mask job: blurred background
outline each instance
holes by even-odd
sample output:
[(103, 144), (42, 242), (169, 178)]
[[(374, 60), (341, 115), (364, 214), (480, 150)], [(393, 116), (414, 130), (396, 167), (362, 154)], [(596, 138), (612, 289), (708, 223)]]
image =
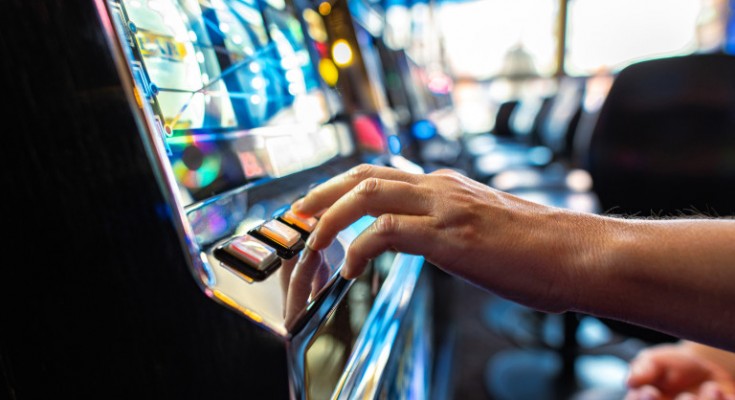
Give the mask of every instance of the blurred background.
[[(383, 115), (394, 125), (398, 144), (394, 150), (430, 171), (439, 168), (454, 168), (486, 184), (546, 204), (588, 212), (645, 216), (704, 211), (721, 215), (732, 214), (732, 148), (731, 130), (702, 125), (703, 112), (683, 122), (672, 116), (684, 107), (698, 108), (697, 98), (710, 87), (727, 87), (732, 94), (732, 68), (711, 69), (711, 82), (683, 83), (682, 74), (701, 75), (695, 68), (652, 84), (657, 71), (644, 78), (630, 77), (626, 84), (641, 89), (615, 98), (621, 105), (637, 103), (640, 110), (615, 113), (611, 106), (603, 121), (598, 119), (613, 84), (626, 67), (650, 60), (707, 55), (732, 55), (735, 51), (735, 2), (726, 0), (505, 0), (363, 1), (348, 3), (357, 27), (369, 33), (371, 45), (382, 48), (374, 58), (375, 78), (386, 93)], [(434, 398), (444, 399), (623, 399), (628, 361), (644, 347), (676, 340), (672, 337), (625, 324), (577, 314), (545, 315), (496, 297), (462, 281), (447, 277), (438, 280), (434, 294), (437, 344)], [(612, 119), (640, 126), (666, 126), (641, 133), (630, 126), (607, 127)], [(403, 55), (406, 66), (397, 66), (384, 55), (391, 51)], [(630, 132), (614, 135), (625, 143), (602, 139), (613, 130)], [(371, 58), (363, 40), (358, 44), (365, 59)], [(681, 152), (694, 147), (702, 147), (699, 156)], [(656, 117), (639, 117), (657, 106)], [(732, 115), (732, 106), (719, 106), (722, 113)], [(720, 161), (708, 168), (707, 157)], [(687, 131), (674, 129), (672, 125), (688, 126)], [(690, 197), (673, 193), (694, 192)], [(398, 95), (404, 81), (404, 96)]]

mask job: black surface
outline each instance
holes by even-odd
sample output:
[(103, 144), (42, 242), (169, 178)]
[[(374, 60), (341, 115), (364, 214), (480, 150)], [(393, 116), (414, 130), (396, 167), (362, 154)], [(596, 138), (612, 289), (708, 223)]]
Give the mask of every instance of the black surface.
[(686, 56), (650, 60), (628, 66), (618, 74), (603, 105), (592, 133), (585, 166), (592, 176), (595, 190), (599, 197), (604, 211), (616, 214), (647, 216), (675, 216), (697, 214), (722, 215), (735, 215), (735, 93), (735, 56), (723, 54), (695, 54)]
[[(691, 55), (650, 60), (631, 65), (621, 71), (615, 79), (597, 119), (585, 157), (585, 167), (591, 174), (603, 213), (625, 216), (664, 218), (675, 217), (714, 217), (735, 215), (735, 100), (735, 56), (723, 54), (695, 54)], [(652, 342), (672, 342), (678, 339), (656, 331), (617, 321), (606, 321), (614, 330)]]
[(0, 73), (5, 101), (11, 104), (3, 109), (4, 131), (2, 181), (6, 220), (4, 250), (0, 345), (5, 394), (16, 399), (79, 398), (287, 398), (288, 392), (285, 348), (268, 334), (205, 296), (190, 272), (180, 239), (173, 228), (171, 213), (151, 166), (115, 69), (92, 1), (5, 1), (0, 8)]

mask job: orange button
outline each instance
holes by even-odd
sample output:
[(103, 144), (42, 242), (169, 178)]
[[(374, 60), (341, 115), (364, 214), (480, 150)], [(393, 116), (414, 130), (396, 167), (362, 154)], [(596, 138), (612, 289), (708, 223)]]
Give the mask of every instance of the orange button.
[(288, 223), (293, 225), (307, 232), (312, 232), (314, 229), (318, 221), (315, 217), (303, 217), (299, 216), (291, 210), (287, 210), (280, 218)]
[(300, 233), (281, 222), (276, 220), (270, 220), (259, 227), (258, 232), (281, 245), (287, 248), (294, 246), (300, 240)]

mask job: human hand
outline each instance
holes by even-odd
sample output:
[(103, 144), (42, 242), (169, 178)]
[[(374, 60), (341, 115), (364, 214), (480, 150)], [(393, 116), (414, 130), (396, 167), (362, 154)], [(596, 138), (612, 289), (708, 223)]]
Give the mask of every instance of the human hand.
[(663, 344), (644, 350), (631, 362), (628, 380), (629, 392), (624, 400), (735, 400), (735, 377), (731, 376), (724, 368), (696, 351), (696, 347), (690, 345), (687, 341), (677, 344)]
[(566, 296), (573, 295), (574, 289), (567, 281), (566, 272), (572, 264), (570, 257), (594, 246), (584, 246), (580, 228), (579, 219), (569, 220), (562, 217), (572, 212), (536, 204), (491, 188), (451, 170), (442, 170), (427, 174), (413, 174), (386, 167), (361, 165), (318, 186), (293, 205), (293, 211), (303, 215), (322, 215), (307, 243), (308, 248), (320, 250), (328, 246), (339, 232), (363, 216), (370, 215), (378, 218), (350, 245), (341, 274), (346, 278), (354, 278), (363, 272), (367, 262), (387, 250), (422, 255), (436, 266), (511, 299), (542, 310), (559, 312), (566, 309)]

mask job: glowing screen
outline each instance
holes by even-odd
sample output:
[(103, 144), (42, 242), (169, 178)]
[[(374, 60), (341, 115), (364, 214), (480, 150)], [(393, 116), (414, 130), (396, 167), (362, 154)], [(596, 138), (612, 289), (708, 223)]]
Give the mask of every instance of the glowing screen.
[(119, 32), (127, 39), (129, 62), (138, 87), (138, 97), (145, 99), (151, 107), (165, 144), (173, 171), (186, 204), (205, 199), (262, 177), (279, 177), (319, 165), (339, 155), (346, 155), (352, 147), (339, 127), (327, 123), (333, 115), (327, 104), (324, 88), (314, 68), (300, 22), (290, 3), (260, 0), (114, 0), (109, 4), (117, 17)]

